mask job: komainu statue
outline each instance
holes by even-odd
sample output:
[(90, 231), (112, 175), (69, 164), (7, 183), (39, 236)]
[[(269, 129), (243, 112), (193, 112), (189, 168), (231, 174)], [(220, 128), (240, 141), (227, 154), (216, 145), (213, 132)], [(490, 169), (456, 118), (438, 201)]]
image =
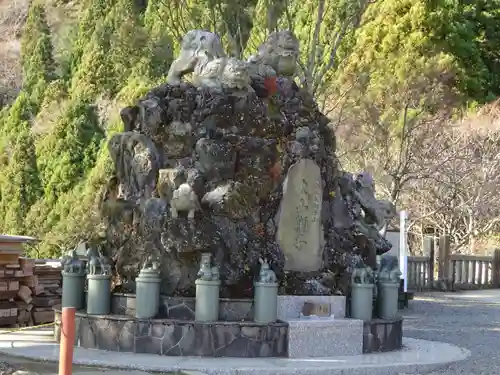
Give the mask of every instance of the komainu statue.
[(293, 78), (296, 73), (297, 64), (300, 50), (300, 45), (298, 39), (291, 31), (285, 30), (271, 33), (264, 43), (260, 46), (257, 54), (253, 55), (249, 58), (250, 68), (253, 75), (268, 76), (281, 76), (289, 78)]
[[(193, 29), (184, 36), (179, 55), (170, 68), (167, 83), (155, 88), (120, 113), (127, 131), (114, 135), (110, 140), (109, 149), (115, 170), (111, 193), (102, 194), (104, 200), (112, 199), (127, 212), (108, 217), (111, 210), (103, 211), (103, 235), (101, 239), (113, 257), (117, 284), (125, 291), (137, 275), (144, 259), (159, 255), (163, 294), (193, 296), (200, 260), (210, 257), (212, 270), (221, 281), (221, 297), (252, 297), (253, 282), (259, 275), (259, 259), (264, 259), (280, 283), (285, 294), (320, 295), (346, 292), (352, 270), (363, 262), (366, 253), (383, 254), (391, 248), (379, 232), (394, 212), (393, 205), (375, 198), (373, 181), (367, 173), (355, 177), (340, 170), (336, 155), (334, 128), (307, 91), (299, 89), (294, 81), (300, 45), (291, 31), (273, 32), (248, 62), (227, 57), (218, 36), (211, 32)], [(262, 82), (275, 82), (273, 100), (261, 88)]]
[(225, 88), (229, 89), (252, 90), (250, 84), (251, 82), (247, 63), (243, 61), (232, 58), (227, 58), (223, 57), (203, 63), (197, 65), (193, 73), (193, 84), (200, 87), (206, 87), (219, 90)]
[(181, 44), (181, 52), (170, 68), (167, 80), (169, 84), (179, 84), (183, 76), (192, 72), (192, 83), (198, 87), (204, 87), (219, 90), (223, 88), (245, 90), (251, 90), (249, 70), (246, 62), (232, 58), (228, 58), (223, 50), (220, 39), (216, 34), (207, 31), (193, 30), (187, 33), (184, 37)]
[(220, 38), (212, 32), (200, 30), (190, 30), (183, 38), (181, 44), (181, 51), (178, 57), (171, 65), (167, 78), (168, 84), (178, 84), (182, 82), (182, 77), (186, 74), (193, 73), (197, 69), (199, 65), (205, 65), (209, 62), (226, 56), (222, 46)]

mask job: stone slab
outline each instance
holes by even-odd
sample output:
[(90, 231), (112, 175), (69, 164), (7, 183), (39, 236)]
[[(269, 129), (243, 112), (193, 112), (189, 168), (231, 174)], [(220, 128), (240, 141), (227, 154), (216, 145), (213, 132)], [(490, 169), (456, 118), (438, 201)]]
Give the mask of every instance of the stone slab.
[[(144, 371), (166, 372), (185, 371), (197, 371), (210, 375), (393, 375), (426, 373), (449, 363), (465, 360), (471, 355), (469, 351), (453, 345), (438, 342), (405, 338), (404, 343), (405, 349), (395, 352), (334, 357), (314, 360), (307, 359), (247, 358), (211, 358), (189, 357), (168, 357), (149, 354), (134, 354), (75, 348), (73, 364), (100, 366), (121, 369), (134, 369)], [(5, 333), (0, 335), (0, 352), (9, 355), (37, 360), (59, 362), (59, 345), (38, 340), (20, 341), (18, 335)]]
[(310, 302), (322, 304), (330, 303), (331, 311), (335, 318), (345, 318), (346, 314), (346, 296), (298, 296), (280, 295), (278, 298), (278, 319), (285, 321), (291, 319), (299, 319), (302, 308), (305, 302)]
[(289, 358), (308, 358), (329, 357), (345, 355), (358, 355), (363, 353), (363, 321), (353, 319), (315, 320), (302, 319), (298, 320), (288, 320), (288, 352)]

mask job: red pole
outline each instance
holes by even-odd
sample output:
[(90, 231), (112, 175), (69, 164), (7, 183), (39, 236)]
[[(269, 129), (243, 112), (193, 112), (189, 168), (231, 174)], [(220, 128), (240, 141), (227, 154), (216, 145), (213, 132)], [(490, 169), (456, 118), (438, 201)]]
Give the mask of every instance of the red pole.
[(72, 375), (73, 353), (73, 348), (75, 340), (75, 315), (76, 309), (73, 307), (63, 307), (62, 310), (61, 329), (60, 344), (59, 369), (59, 375)]

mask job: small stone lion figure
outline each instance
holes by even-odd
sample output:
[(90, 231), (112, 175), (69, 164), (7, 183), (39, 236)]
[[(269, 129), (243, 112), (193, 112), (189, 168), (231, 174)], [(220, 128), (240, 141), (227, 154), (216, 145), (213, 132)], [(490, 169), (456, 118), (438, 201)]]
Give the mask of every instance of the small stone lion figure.
[(233, 89), (248, 90), (252, 90), (250, 85), (251, 81), (248, 64), (241, 60), (230, 58), (226, 62), (224, 69), (220, 78), (221, 83), (223, 87)]
[(213, 274), (214, 268), (217, 268), (216, 273), (218, 278), (218, 268), (216, 267), (212, 267), (211, 264), (211, 256), (213, 256), (209, 253), (205, 253), (201, 255), (200, 268), (197, 274), (198, 277), (202, 280), (208, 281), (213, 280), (214, 275)]
[(253, 55), (247, 60), (250, 65), (251, 74), (265, 77), (278, 75), (291, 78), (295, 75), (300, 51), (300, 43), (296, 36), (289, 30), (285, 30), (271, 33), (263, 44), (259, 48), (257, 54)]
[(182, 40), (180, 54), (170, 67), (167, 79), (168, 84), (180, 84), (183, 76), (194, 71), (198, 64), (205, 64), (210, 61), (226, 56), (220, 38), (214, 33), (202, 30), (191, 30), (185, 34)]
[(275, 283), (277, 282), (277, 278), (275, 272), (271, 269), (267, 259), (265, 259), (259, 258), (259, 262), (261, 265), (258, 281), (262, 283)]
[(174, 191), (170, 204), (171, 217), (175, 220), (178, 216), (178, 211), (188, 211), (188, 219), (194, 219), (195, 211), (200, 207), (197, 195), (189, 184), (183, 183)]
[(200, 87), (209, 87), (215, 89), (220, 89), (224, 88), (251, 91), (251, 81), (248, 69), (248, 65), (246, 62), (233, 58), (220, 58), (201, 64), (197, 65), (193, 73), (193, 85)]

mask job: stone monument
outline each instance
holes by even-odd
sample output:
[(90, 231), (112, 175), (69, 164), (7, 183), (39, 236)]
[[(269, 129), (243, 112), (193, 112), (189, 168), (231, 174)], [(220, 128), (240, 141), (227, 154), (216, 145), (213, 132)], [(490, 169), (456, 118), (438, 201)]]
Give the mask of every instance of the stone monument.
[[(120, 111), (125, 131), (111, 136), (109, 150), (116, 173), (103, 188), (99, 205), (105, 230), (96, 240), (115, 265), (115, 285), (126, 291), (140, 269), (142, 260), (153, 254), (160, 257), (163, 294), (193, 296), (202, 253), (209, 253), (221, 279), (221, 297), (252, 297), (253, 281), (259, 271), (259, 258), (267, 259), (285, 294), (320, 295), (346, 293), (352, 269), (375, 254), (383, 254), (391, 248), (379, 232), (385, 221), (392, 215), (393, 207), (375, 199), (373, 181), (368, 174), (353, 175), (340, 171), (335, 151), (336, 142), (333, 126), (327, 117), (320, 112), (313, 98), (293, 81), (299, 55), (299, 41), (290, 31), (273, 32), (248, 62), (227, 57), (218, 36), (208, 31), (193, 30), (187, 33), (182, 41), (181, 52), (170, 68), (167, 83), (153, 89), (135, 104)], [(185, 80), (187, 74), (191, 74), (190, 82)]]
[(317, 164), (312, 159), (301, 159), (289, 167), (287, 175), (283, 184), (283, 195), (277, 220), (277, 233), (276, 240), (283, 252), (285, 258), (284, 271), (316, 271), (322, 267), (322, 251), (324, 239), (321, 218), (322, 199), (323, 195), (321, 184), (321, 172)]

